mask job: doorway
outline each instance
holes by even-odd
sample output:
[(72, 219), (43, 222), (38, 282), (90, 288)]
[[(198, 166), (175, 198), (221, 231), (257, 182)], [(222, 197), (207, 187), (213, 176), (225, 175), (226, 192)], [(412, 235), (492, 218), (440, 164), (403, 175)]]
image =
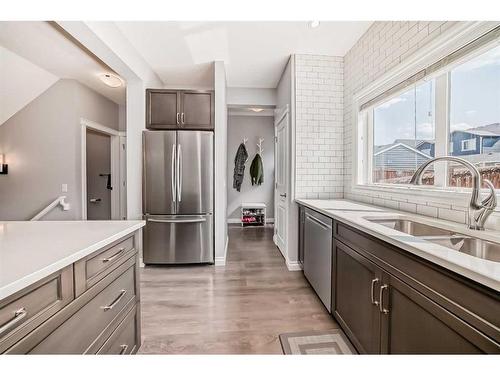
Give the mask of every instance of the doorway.
[(87, 158), (86, 162), (87, 176), (87, 220), (111, 220), (111, 192), (113, 188), (111, 181), (111, 138), (109, 135), (87, 128), (86, 133), (86, 150)]
[(82, 142), (81, 148), (82, 152), (82, 220), (114, 220), (125, 219), (123, 203), (125, 192), (125, 180), (126, 176), (125, 164), (125, 133), (107, 127), (85, 119), (81, 119), (82, 132), (81, 136)]

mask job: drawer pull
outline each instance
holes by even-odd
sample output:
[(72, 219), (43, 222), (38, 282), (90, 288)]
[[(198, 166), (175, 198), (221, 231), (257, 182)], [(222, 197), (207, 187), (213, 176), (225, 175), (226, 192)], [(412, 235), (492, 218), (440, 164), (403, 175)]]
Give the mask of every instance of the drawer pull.
[(120, 345), (121, 350), (119, 354), (120, 355), (121, 355), (125, 354), (128, 348), (128, 345), (124, 344), (122, 345)]
[(119, 248), (117, 252), (113, 255), (107, 258), (102, 259), (102, 262), (105, 263), (109, 262), (113, 260), (122, 254), (125, 250), (125, 248), (121, 247), (123, 248)]
[(376, 306), (377, 306), (379, 305), (379, 301), (376, 301), (374, 295), (374, 291), (375, 283), (376, 285), (379, 281), (378, 277), (371, 280), (371, 303)]
[(21, 308), (14, 312), (14, 317), (4, 324), (4, 325), (0, 326), (0, 335), (1, 335), (6, 332), (11, 328), (12, 328), (22, 321), (27, 315), (27, 312), (25, 308)]
[(125, 290), (121, 290), (120, 293), (116, 299), (109, 305), (105, 306), (101, 306), (101, 307), (104, 311), (108, 311), (113, 309), (125, 295), (127, 291)]

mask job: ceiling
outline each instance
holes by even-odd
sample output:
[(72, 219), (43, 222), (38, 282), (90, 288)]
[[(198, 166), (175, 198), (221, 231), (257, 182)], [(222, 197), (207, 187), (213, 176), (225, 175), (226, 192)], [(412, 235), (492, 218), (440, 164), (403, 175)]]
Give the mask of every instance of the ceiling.
[(321, 22), (320, 26), (314, 29), (309, 27), (309, 22), (150, 22), (116, 22), (117, 26), (167, 86), (210, 86), (213, 82), (211, 61), (226, 61), (227, 86), (232, 87), (275, 88), (290, 54), (311, 54), (344, 56), (371, 24), (371, 22)]
[(79, 80), (78, 81), (118, 104), (125, 104), (126, 90), (124, 86), (117, 88), (111, 88), (105, 85), (99, 78), (99, 74), (113, 72), (110, 68), (66, 34), (53, 23), (41, 21), (26, 22), (10, 21), (8, 22), (0, 22), (0, 45), (59, 78)]

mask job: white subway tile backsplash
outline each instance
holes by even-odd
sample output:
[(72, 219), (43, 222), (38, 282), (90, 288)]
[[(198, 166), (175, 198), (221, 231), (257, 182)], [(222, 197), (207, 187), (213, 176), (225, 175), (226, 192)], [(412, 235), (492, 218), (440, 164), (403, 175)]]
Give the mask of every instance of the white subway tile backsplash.
[(344, 70), (342, 57), (314, 55), (295, 55), (296, 83), (296, 194), (297, 198), (341, 198), (343, 194), (343, 101), (343, 80)]

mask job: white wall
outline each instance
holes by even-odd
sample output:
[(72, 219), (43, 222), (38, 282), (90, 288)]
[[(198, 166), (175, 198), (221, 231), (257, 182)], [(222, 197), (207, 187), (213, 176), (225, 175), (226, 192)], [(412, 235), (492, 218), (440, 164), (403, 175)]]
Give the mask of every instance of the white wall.
[(55, 83), (59, 79), (54, 75), (39, 67), (28, 60), (0, 46), (0, 126), (8, 119)]
[(71, 211), (54, 210), (46, 216), (44, 220), (78, 220), (82, 218), (81, 159), (81, 131), (80, 118), (85, 118), (118, 130), (118, 105), (77, 82), (73, 80), (60, 80), (0, 126), (0, 153), (4, 153), (9, 167), (9, 175), (0, 175), (0, 220), (28, 220), (61, 194), (61, 184), (68, 184), (68, 190), (65, 194), (71, 206)]
[(227, 106), (250, 106), (254, 105), (258, 106), (260, 105), (267, 106), (276, 106), (276, 89), (262, 88), (241, 88), (231, 87), (227, 89)]
[(311, 55), (295, 55), (296, 79), (296, 181), (295, 186), (296, 198), (313, 198), (317, 199), (342, 198), (343, 194), (343, 57)]
[(227, 226), (227, 127), (227, 105), (226, 76), (224, 62), (217, 60), (214, 65), (215, 99), (215, 210), (214, 214), (215, 218), (215, 265), (225, 265), (228, 239)]
[[(264, 116), (229, 116), (228, 121), (228, 142), (227, 178), (228, 200), (227, 209), (228, 219), (240, 219), (240, 207), (242, 202), (258, 203), (266, 203), (266, 208), (267, 218), (274, 218), (274, 117)], [(244, 177), (240, 192), (233, 188), (234, 157), (241, 142), (244, 137), (249, 139), (246, 146), (249, 157), (246, 164)], [(259, 186), (256, 185), (252, 186), (250, 176), (250, 166), (253, 159), (258, 151), (257, 143), (259, 138), (264, 138), (262, 155), (264, 170), (264, 183)]]

